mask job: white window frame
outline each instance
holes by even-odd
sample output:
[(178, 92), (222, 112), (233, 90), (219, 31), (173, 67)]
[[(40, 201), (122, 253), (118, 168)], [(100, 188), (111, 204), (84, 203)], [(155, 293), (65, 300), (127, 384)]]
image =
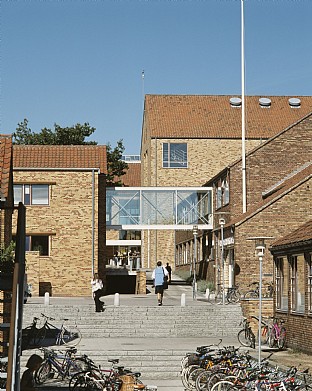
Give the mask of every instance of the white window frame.
[[(47, 184), (28, 184), (24, 183), (26, 184), (15, 184), (13, 185), (14, 191), (14, 195), (16, 194), (16, 190), (17, 188), (21, 189), (21, 199), (16, 200), (14, 196), (14, 203), (16, 206), (20, 202), (27, 206), (49, 206), (50, 204), (50, 186)], [(46, 202), (40, 203), (35, 201), (33, 195), (34, 192), (35, 194), (34, 188), (35, 189), (40, 186), (43, 187), (47, 187), (47, 197)]]
[[(175, 168), (179, 169), (184, 168), (188, 168), (188, 148), (187, 143), (163, 143), (162, 146), (162, 167), (165, 168)], [(182, 156), (175, 159), (171, 160), (171, 146), (178, 146), (176, 145), (181, 145), (185, 146), (186, 151), (181, 151)], [(165, 152), (168, 158), (166, 160), (165, 156)], [(167, 152), (166, 152), (165, 151), (165, 145), (167, 148)]]

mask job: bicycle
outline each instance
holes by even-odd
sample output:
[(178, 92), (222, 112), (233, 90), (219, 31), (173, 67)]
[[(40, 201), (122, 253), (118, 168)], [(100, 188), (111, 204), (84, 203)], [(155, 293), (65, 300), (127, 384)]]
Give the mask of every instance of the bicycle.
[[(233, 287), (228, 287), (224, 295), (225, 300), (227, 304), (232, 303), (232, 304), (236, 303), (240, 300), (241, 296), (241, 295), (238, 284)], [(216, 291), (212, 289), (209, 293), (208, 300), (211, 304), (221, 304), (223, 301), (223, 287), (219, 283)]]
[(34, 347), (39, 346), (40, 342), (37, 338), (38, 333), (40, 329), (37, 326), (39, 319), (40, 318), (34, 317), (31, 325), (25, 328), (22, 332), (22, 349), (26, 349), (30, 347)]
[[(246, 299), (255, 298), (259, 298), (260, 293), (259, 292), (260, 288), (259, 287), (259, 282), (257, 281), (248, 285), (249, 287), (254, 286), (254, 288), (253, 289), (249, 289), (244, 295), (243, 297)], [(262, 292), (262, 297), (265, 298), (272, 298), (274, 290), (273, 283), (269, 282), (271, 283), (267, 283), (266, 286), (267, 287), (265, 292)]]
[(243, 297), (246, 299), (255, 298), (259, 298), (259, 282), (255, 281), (257, 282), (253, 282), (247, 286), (251, 287), (254, 286), (254, 288), (253, 289), (249, 289), (244, 295)]
[(239, 331), (237, 336), (240, 343), (242, 345), (246, 347), (250, 347), (254, 349), (255, 349), (255, 339), (256, 341), (255, 335), (252, 330), (250, 326), (250, 322), (246, 319), (248, 318), (243, 318), (241, 325), (243, 326), (242, 330)]
[(272, 328), (271, 329), (268, 338), (268, 344), (272, 349), (275, 345), (276, 346), (280, 349), (284, 349), (286, 342), (286, 328), (282, 325), (286, 322), (273, 318)]
[(69, 319), (64, 318), (59, 329), (49, 321), (54, 321), (55, 319), (47, 316), (42, 313), (41, 312), (41, 316), (45, 319), (42, 328), (38, 332), (36, 336), (36, 340), (39, 346), (46, 339), (55, 339), (55, 344), (58, 345), (64, 344), (68, 346), (76, 346), (80, 341), (82, 337), (80, 330), (77, 328), (76, 324), (70, 328), (65, 327), (64, 323), (65, 324)]
[(87, 356), (75, 357), (77, 350), (74, 348), (69, 348), (65, 353), (51, 349), (41, 348), (44, 354), (44, 359), (41, 365), (35, 373), (34, 377), (37, 384), (40, 385), (44, 383), (48, 378), (53, 378), (55, 374), (63, 380), (74, 375), (74, 374), (90, 368), (92, 362)]

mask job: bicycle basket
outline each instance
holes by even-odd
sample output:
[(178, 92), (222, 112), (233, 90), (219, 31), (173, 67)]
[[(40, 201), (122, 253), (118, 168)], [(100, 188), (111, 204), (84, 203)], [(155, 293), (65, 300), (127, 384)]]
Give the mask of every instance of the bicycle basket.
[(134, 384), (135, 386), (134, 378), (132, 376), (128, 375), (123, 375), (119, 377), (122, 381), (122, 385), (120, 389), (120, 391), (134, 391)]

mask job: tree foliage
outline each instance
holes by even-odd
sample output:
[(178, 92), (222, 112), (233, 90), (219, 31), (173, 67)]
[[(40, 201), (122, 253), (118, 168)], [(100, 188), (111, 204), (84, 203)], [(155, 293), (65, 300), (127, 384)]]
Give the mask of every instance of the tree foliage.
[(107, 178), (106, 182), (107, 186), (122, 186), (122, 180), (120, 179), (126, 172), (128, 168), (128, 164), (122, 160), (122, 155), (125, 149), (123, 145), (123, 140), (121, 139), (117, 142), (117, 146), (113, 149), (109, 142), (107, 145)]
[(94, 141), (85, 141), (85, 138), (93, 134), (96, 129), (92, 127), (87, 123), (82, 124), (78, 123), (76, 125), (69, 127), (62, 127), (55, 123), (54, 125), (54, 129), (44, 128), (38, 133), (33, 132), (28, 125), (28, 120), (24, 118), (23, 122), (18, 123), (16, 130), (13, 134), (13, 141), (15, 144), (32, 145), (95, 145), (98, 143)]
[[(96, 129), (88, 124), (90, 123), (79, 124), (69, 127), (62, 127), (58, 124), (54, 124), (54, 129), (44, 128), (38, 133), (33, 132), (28, 125), (28, 120), (24, 119), (22, 122), (18, 123), (16, 130), (13, 134), (13, 143), (21, 145), (97, 145), (97, 142), (93, 141), (85, 141), (85, 138), (93, 134)], [(108, 186), (122, 186), (122, 181), (120, 178), (125, 174), (128, 167), (127, 163), (122, 160), (122, 155), (125, 149), (123, 145), (123, 140), (121, 139), (117, 142), (117, 146), (113, 149), (109, 142), (107, 145), (107, 168), (108, 172), (106, 182)]]

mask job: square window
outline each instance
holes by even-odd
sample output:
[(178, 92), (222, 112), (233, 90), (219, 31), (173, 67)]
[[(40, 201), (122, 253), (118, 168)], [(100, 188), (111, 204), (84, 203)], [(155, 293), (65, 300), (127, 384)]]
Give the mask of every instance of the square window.
[(49, 203), (49, 189), (48, 185), (32, 185), (32, 205), (48, 205)]
[(185, 143), (164, 143), (163, 146), (163, 167), (166, 168), (187, 168), (187, 144)]

